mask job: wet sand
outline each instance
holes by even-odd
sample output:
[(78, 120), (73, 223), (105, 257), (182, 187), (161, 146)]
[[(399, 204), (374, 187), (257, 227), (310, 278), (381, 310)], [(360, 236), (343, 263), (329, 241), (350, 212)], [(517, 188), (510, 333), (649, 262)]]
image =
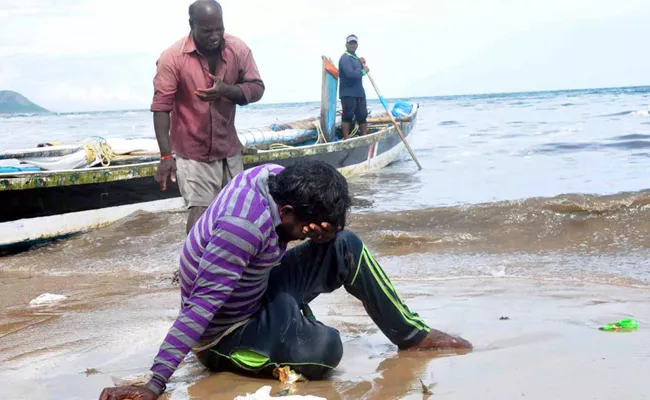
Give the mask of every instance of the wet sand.
[[(420, 380), (433, 387), (434, 398), (466, 399), (557, 398), (575, 399), (646, 398), (650, 395), (646, 376), (650, 366), (650, 289), (614, 286), (505, 278), (433, 280), (424, 282), (401, 275), (393, 280), (403, 299), (435, 328), (462, 335), (475, 345), (474, 352), (463, 355), (424, 353), (398, 353), (366, 315), (359, 302), (342, 290), (315, 299), (313, 310), (320, 320), (340, 330), (343, 336), (345, 353), (340, 365), (327, 381), (298, 383), (298, 393), (317, 395), (330, 399), (423, 399)], [(102, 388), (113, 385), (112, 379), (146, 372), (178, 310), (178, 290), (164, 283), (135, 278), (128, 280), (106, 277), (41, 277), (2, 273), (4, 314), (0, 326), (0, 381), (5, 382), (2, 399), (97, 399)], [(282, 388), (274, 381), (247, 378), (228, 373), (210, 375), (190, 356), (170, 382), (168, 399), (230, 399), (272, 383), (274, 393)], [(609, 333), (596, 330), (598, 326), (627, 317), (638, 318), (641, 327), (637, 332)], [(67, 299), (56, 305), (41, 307), (26, 306), (29, 300), (46, 291), (68, 295)], [(8, 290), (16, 296), (6, 296)]]
[[(648, 210), (646, 192), (595, 200), (607, 202), (605, 207), (579, 207), (575, 212), (548, 210), (548, 204), (567, 203), (567, 199), (556, 199), (391, 213), (353, 214), (351, 226), (366, 242), (410, 308), (420, 314), (434, 328), (460, 335), (474, 343), (475, 350), (469, 354), (399, 353), (365, 314), (360, 302), (342, 290), (316, 298), (312, 308), (318, 319), (340, 330), (344, 343), (344, 358), (329, 380), (297, 384), (298, 392), (333, 399), (423, 399), (420, 380), (432, 386), (433, 398), (468, 399), (574, 399), (649, 398), (647, 373), (650, 369), (650, 310)], [(104, 228), (23, 253), (0, 258), (0, 308), (0, 381), (4, 383), (1, 399), (97, 399), (102, 388), (113, 385), (113, 379), (146, 373), (179, 309), (179, 291), (172, 281), (184, 235), (185, 213), (139, 213)], [(171, 380), (165, 399), (232, 399), (270, 384), (276, 394), (282, 387), (272, 380), (251, 379), (228, 373), (211, 375), (190, 355)], [(627, 317), (639, 319), (638, 332), (612, 333), (598, 331), (598, 326)], [(29, 301), (44, 293), (64, 294), (69, 298), (49, 306), (29, 307)]]

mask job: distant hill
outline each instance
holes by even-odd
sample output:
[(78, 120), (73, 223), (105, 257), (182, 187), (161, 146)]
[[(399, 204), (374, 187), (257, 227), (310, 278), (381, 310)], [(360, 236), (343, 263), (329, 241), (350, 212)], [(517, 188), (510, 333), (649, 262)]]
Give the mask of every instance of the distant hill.
[(0, 114), (23, 113), (32, 113), (47, 112), (49, 111), (35, 104), (17, 92), (5, 90), (0, 90)]

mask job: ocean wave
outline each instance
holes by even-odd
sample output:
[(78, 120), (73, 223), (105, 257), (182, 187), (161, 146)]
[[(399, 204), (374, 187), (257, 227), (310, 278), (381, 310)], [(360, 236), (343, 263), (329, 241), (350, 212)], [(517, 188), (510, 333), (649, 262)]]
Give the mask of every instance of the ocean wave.
[(35, 247), (27, 252), (0, 258), (0, 270), (27, 273), (37, 273), (63, 276), (70, 275), (100, 275), (104, 274), (133, 276), (171, 274), (178, 266), (179, 256), (185, 234), (185, 215), (178, 213), (159, 213), (137, 212), (110, 225), (66, 239)]
[(629, 141), (624, 141), (613, 143), (607, 143), (602, 145), (602, 147), (609, 148), (615, 148), (623, 150), (628, 150), (643, 149), (650, 148), (650, 140), (627, 140)]
[(583, 282), (624, 286), (645, 287), (650, 286), (650, 274), (642, 268), (644, 259), (650, 252), (633, 256), (625, 260), (638, 263), (640, 268), (625, 271), (617, 266), (621, 263), (621, 256), (606, 254), (601, 255), (575, 254), (549, 251), (532, 253), (521, 252), (508, 254), (470, 253), (450, 252), (422, 253), (412, 253), (393, 255), (383, 255), (378, 258), (393, 281), (416, 281), (420, 282), (468, 279), (523, 279), (541, 281), (552, 281), (572, 283)]
[(49, 116), (54, 114), (50, 112), (41, 112), (39, 113), (18, 113), (6, 114), (0, 113), (0, 120), (9, 120), (16, 121), (29, 120), (35, 117)]
[[(399, 276), (425, 276), (443, 278), (466, 276), (549, 278), (556, 276), (568, 279), (591, 279), (597, 271), (599, 281), (650, 282), (650, 190), (605, 195), (568, 194), (549, 198), (535, 198), (394, 212), (352, 213), (349, 226), (390, 267), (395, 256), (399, 261), (391, 269)], [(0, 271), (52, 275), (104, 275), (168, 279), (178, 267), (179, 256), (185, 236), (185, 212), (151, 213), (139, 212), (106, 227), (35, 248), (27, 252), (0, 258)], [(436, 270), (425, 270), (435, 264)]]
[(650, 249), (650, 190), (603, 196), (592, 195), (570, 194), (549, 198), (532, 198), (523, 200), (467, 205), (388, 213), (370, 213), (352, 216), (352, 226), (371, 237), (385, 253), (433, 252), (446, 250), (497, 253), (550, 251), (605, 253), (638, 249)]
[(647, 117), (645, 116), (650, 116), (650, 110), (636, 110), (638, 111), (633, 111), (628, 114), (632, 115), (637, 116), (642, 116)]
[(569, 153), (581, 151), (596, 151), (610, 148), (621, 150), (634, 150), (650, 148), (650, 140), (642, 140), (645, 139), (650, 139), (650, 135), (632, 134), (613, 138), (609, 140), (614, 142), (592, 142), (572, 143), (564, 142), (544, 143), (532, 149), (532, 153), (543, 154), (552, 154)]
[(650, 105), (649, 108), (645, 110), (629, 110), (611, 114), (608, 114), (600, 115), (600, 117), (611, 117), (632, 116), (637, 116), (646, 117), (650, 116)]
[(611, 140), (624, 140), (622, 141), (631, 140), (643, 140), (647, 139), (650, 140), (650, 134), (626, 134), (628, 135), (617, 136), (610, 139)]
[[(501, 274), (501, 270), (497, 270), (493, 273), (478, 273), (463, 275), (444, 276), (436, 277), (438, 276), (418, 277), (416, 280), (421, 283), (430, 282), (492, 279), (521, 280), (531, 280), (544, 282), (579, 283), (583, 283), (602, 284), (635, 288), (646, 288), (650, 287), (650, 282), (635, 279), (623, 278), (606, 274), (594, 275), (593, 274), (578, 276), (565, 275), (560, 277), (552, 274), (542, 275), (520, 274)], [(414, 280), (413, 278), (403, 277), (398, 277), (391, 280), (395, 282), (409, 282)]]
[(580, 151), (595, 150), (602, 148), (602, 144), (594, 142), (573, 143), (559, 142), (553, 143), (545, 143), (538, 146), (532, 150), (533, 153), (544, 154), (549, 154), (564, 153)]

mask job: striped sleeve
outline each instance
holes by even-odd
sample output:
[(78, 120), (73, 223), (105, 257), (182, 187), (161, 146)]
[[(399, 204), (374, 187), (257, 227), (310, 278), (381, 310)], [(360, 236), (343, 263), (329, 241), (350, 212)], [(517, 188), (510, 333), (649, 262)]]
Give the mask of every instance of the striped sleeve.
[(151, 368), (153, 377), (147, 386), (158, 394), (164, 390), (166, 383), (184, 358), (198, 342), (216, 313), (227, 300), (236, 286), (251, 258), (258, 253), (263, 243), (262, 234), (256, 225), (245, 219), (237, 217), (221, 217), (216, 223), (215, 229), (201, 257), (196, 277), (190, 294), (182, 305), (179, 315), (164, 340)]

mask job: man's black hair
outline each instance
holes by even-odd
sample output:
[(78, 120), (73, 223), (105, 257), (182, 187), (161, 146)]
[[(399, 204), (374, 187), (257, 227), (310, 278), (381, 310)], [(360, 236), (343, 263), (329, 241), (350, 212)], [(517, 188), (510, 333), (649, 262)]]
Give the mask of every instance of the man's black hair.
[(188, 10), (190, 22), (191, 21), (195, 21), (196, 12), (198, 7), (201, 6), (214, 6), (220, 11), (218, 12), (222, 12), (222, 9), (220, 4), (215, 0), (198, 0), (194, 2), (189, 6), (189, 12)]
[(332, 166), (324, 162), (318, 161), (298, 161), (286, 167), (279, 175), (269, 177), (269, 192), (278, 205), (289, 205), (294, 208), (297, 219), (303, 222), (312, 223), (327, 222), (336, 226), (345, 227), (348, 212), (351, 205), (351, 199), (345, 177)]

